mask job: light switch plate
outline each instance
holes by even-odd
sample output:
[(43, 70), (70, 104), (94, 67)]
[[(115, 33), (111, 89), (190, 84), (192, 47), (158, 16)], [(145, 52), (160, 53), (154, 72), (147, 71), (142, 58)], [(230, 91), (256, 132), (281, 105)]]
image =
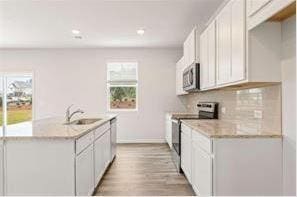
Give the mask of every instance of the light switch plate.
[(224, 115), (226, 112), (226, 108), (224, 107), (222, 107), (221, 110)]
[(261, 119), (263, 118), (262, 110), (254, 110), (254, 118)]

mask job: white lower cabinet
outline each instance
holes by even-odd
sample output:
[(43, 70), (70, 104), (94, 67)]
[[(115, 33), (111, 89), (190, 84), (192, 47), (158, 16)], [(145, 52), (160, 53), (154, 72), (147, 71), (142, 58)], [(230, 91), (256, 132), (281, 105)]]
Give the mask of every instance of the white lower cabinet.
[(81, 196), (93, 195), (92, 194), (95, 186), (94, 183), (94, 159), (93, 146), (92, 144), (89, 146), (76, 157), (76, 195)]
[(104, 155), (103, 138), (99, 138), (95, 140), (94, 145), (94, 161), (95, 165), (94, 167), (95, 181), (96, 183), (99, 182), (104, 172), (105, 167)]
[(110, 129), (109, 129), (105, 131), (104, 134), (95, 140), (94, 145), (94, 170), (95, 178), (94, 176), (95, 182), (95, 184), (99, 183), (104, 173), (110, 162), (111, 157), (110, 154), (111, 148)]
[(166, 135), (165, 133), (166, 137), (165, 135), (166, 142), (167, 142), (169, 147), (170, 147), (171, 150), (172, 146), (172, 121), (171, 119), (172, 115), (168, 113), (168, 115), (167, 113), (165, 119)]
[(212, 159), (210, 154), (205, 152), (204, 150), (200, 148), (198, 144), (194, 141), (192, 143), (192, 186), (197, 195), (202, 196), (211, 196), (212, 194)]
[(110, 130), (107, 130), (105, 134), (101, 137), (103, 137), (103, 151), (104, 149), (103, 153), (104, 167), (106, 168), (104, 168), (105, 170), (108, 166), (110, 162), (111, 148), (110, 149), (111, 145)]
[[(111, 161), (111, 148), (110, 125), (110, 120), (78, 138), (56, 138), (50, 139), (44, 138), (28, 140), (27, 138), (5, 139), (5, 161), (3, 161), (3, 141), (0, 140), (0, 196), (3, 194), (9, 196), (85, 196), (91, 196)], [(2, 167), (5, 162), (5, 168)]]
[(192, 130), (182, 123), (181, 144), (181, 165), (185, 175), (191, 184), (197, 196), (276, 196), (282, 195), (282, 138), (235, 138), (230, 138), (226, 137), (220, 138), (209, 138), (203, 135), (198, 131)]
[(184, 131), (182, 127), (181, 138), (181, 167), (183, 171), (189, 182), (191, 182), (191, 161), (192, 157), (191, 152), (191, 132)]

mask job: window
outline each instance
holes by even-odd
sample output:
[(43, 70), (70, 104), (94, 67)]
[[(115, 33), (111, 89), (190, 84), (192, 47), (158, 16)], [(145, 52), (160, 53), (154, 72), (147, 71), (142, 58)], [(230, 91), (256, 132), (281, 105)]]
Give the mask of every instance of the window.
[(138, 82), (137, 69), (138, 65), (137, 62), (112, 62), (107, 64), (107, 78), (108, 100), (108, 109), (111, 111), (129, 110), (134, 111), (132, 110), (137, 110), (137, 90)]
[(3, 130), (7, 134), (11, 135), (15, 132), (18, 132), (26, 127), (31, 125), (30, 121), (32, 120), (32, 99), (33, 101), (32, 94), (33, 89), (32, 86), (32, 75), (28, 74), (19, 74), (15, 75), (9, 74), (0, 75), (0, 124), (3, 136)]

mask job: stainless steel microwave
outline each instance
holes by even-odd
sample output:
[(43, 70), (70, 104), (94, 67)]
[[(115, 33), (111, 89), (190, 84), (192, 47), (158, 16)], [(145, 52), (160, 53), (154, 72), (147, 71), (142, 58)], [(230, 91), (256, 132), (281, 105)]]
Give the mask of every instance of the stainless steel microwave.
[(197, 63), (195, 63), (185, 69), (183, 73), (183, 87), (184, 91), (191, 92), (198, 91), (200, 88), (200, 65)]

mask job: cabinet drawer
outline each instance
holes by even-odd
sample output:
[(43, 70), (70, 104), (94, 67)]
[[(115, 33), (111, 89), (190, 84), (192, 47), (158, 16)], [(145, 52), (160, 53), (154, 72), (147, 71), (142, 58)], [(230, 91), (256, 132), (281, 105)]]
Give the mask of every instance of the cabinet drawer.
[(96, 139), (102, 135), (106, 130), (110, 129), (110, 121), (109, 121), (105, 123), (95, 130), (95, 139)]
[(88, 133), (76, 140), (76, 154), (79, 154), (81, 152), (87, 147), (91, 144), (93, 143), (94, 139), (94, 132), (92, 131)]
[(192, 136), (192, 143), (193, 143), (198, 146), (202, 149), (208, 153), (212, 153), (212, 140), (209, 138), (201, 134), (197, 131), (194, 131), (193, 129)]
[(181, 124), (181, 132), (185, 134), (186, 135), (191, 137), (191, 128), (185, 125), (186, 124)]

